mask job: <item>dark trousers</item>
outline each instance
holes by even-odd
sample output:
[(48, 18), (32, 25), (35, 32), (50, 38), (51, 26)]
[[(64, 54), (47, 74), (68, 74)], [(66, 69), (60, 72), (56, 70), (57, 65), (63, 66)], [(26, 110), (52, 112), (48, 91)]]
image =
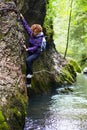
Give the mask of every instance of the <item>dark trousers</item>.
[(33, 70), (32, 69), (33, 63), (40, 55), (40, 53), (35, 53), (33, 54), (29, 54), (26, 59), (26, 75), (29, 74), (33, 75), (31, 74), (33, 74)]

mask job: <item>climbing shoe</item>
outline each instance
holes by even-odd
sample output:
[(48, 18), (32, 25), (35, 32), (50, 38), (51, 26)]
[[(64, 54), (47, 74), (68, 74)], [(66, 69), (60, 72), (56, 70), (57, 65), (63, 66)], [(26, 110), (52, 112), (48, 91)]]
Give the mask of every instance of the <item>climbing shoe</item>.
[(30, 74), (29, 75), (28, 73), (27, 78), (32, 78), (34, 76)]

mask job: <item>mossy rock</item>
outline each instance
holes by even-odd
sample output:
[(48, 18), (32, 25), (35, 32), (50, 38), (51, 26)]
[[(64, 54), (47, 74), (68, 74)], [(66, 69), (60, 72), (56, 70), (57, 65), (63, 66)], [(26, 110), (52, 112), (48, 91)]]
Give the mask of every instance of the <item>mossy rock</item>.
[(73, 84), (76, 80), (77, 72), (80, 73), (81, 73), (81, 68), (78, 64), (78, 63), (71, 59), (69, 60), (68, 61), (66, 66), (62, 68), (61, 80), (62, 84), (64, 82), (66, 84)]
[(73, 65), (73, 66), (75, 70), (75, 72), (81, 73), (81, 68), (77, 62), (73, 60), (69, 60), (69, 64)]
[(0, 130), (10, 130), (8, 124), (5, 122), (4, 122), (0, 124)]
[(75, 62), (71, 61), (73, 62), (72, 63), (74, 63), (75, 64), (72, 64), (71, 63), (71, 62), (68, 62), (66, 66), (62, 68), (62, 72), (61, 77), (62, 84), (73, 84), (76, 80), (76, 74), (77, 70), (75, 69), (78, 69), (80, 73), (80, 70), (77, 68), (79, 68), (77, 64), (76, 65)]
[(0, 111), (0, 130), (9, 130), (9, 127), (6, 121), (5, 122), (5, 118), (1, 110)]
[[(69, 65), (68, 65), (69, 66), (62, 69), (62, 74), (61, 74), (61, 82), (62, 82), (62, 84), (72, 84), (75, 81), (72, 72), (69, 72), (72, 71), (70, 70)], [(76, 74), (74, 74), (75, 76)], [(70, 71), (69, 71), (70, 70)]]
[[(35, 95), (39, 94), (48, 93), (48, 92), (50, 88), (49, 89), (50, 83), (49, 78), (47, 73), (46, 72), (42, 72), (42, 73), (37, 74), (36, 73), (32, 79), (32, 87), (33, 88), (29, 89), (29, 95), (34, 95), (35, 93)], [(47, 77), (47, 78), (46, 79), (46, 77)]]
[(2, 111), (0, 111), (0, 130), (22, 130), (24, 128), (24, 124), (26, 112), (26, 108), (27, 104), (26, 105), (27, 101), (26, 103), (26, 98), (23, 96), (19, 94), (15, 96), (10, 98), (9, 96), (8, 103), (3, 106), (5, 107), (2, 107)]
[(2, 111), (0, 111), (0, 123), (4, 121), (5, 119), (3, 115)]

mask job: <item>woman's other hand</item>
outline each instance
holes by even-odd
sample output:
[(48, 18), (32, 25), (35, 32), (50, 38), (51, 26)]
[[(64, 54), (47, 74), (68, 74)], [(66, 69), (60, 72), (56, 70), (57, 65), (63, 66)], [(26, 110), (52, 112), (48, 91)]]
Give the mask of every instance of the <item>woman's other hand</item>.
[(20, 12), (20, 16), (23, 20), (24, 18), (24, 17)]
[(24, 47), (25, 51), (28, 51), (28, 47), (27, 49), (26, 45), (23, 45), (23, 49)]

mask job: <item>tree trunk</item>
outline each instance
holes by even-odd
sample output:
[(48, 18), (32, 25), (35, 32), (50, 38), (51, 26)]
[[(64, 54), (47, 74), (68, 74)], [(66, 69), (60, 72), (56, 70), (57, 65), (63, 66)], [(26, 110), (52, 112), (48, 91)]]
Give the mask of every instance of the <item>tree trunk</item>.
[(72, 10), (73, 0), (71, 0), (70, 12), (69, 19), (68, 27), (67, 38), (66, 49), (65, 48), (64, 60), (66, 57), (68, 48), (69, 40), (70, 28), (71, 20)]

